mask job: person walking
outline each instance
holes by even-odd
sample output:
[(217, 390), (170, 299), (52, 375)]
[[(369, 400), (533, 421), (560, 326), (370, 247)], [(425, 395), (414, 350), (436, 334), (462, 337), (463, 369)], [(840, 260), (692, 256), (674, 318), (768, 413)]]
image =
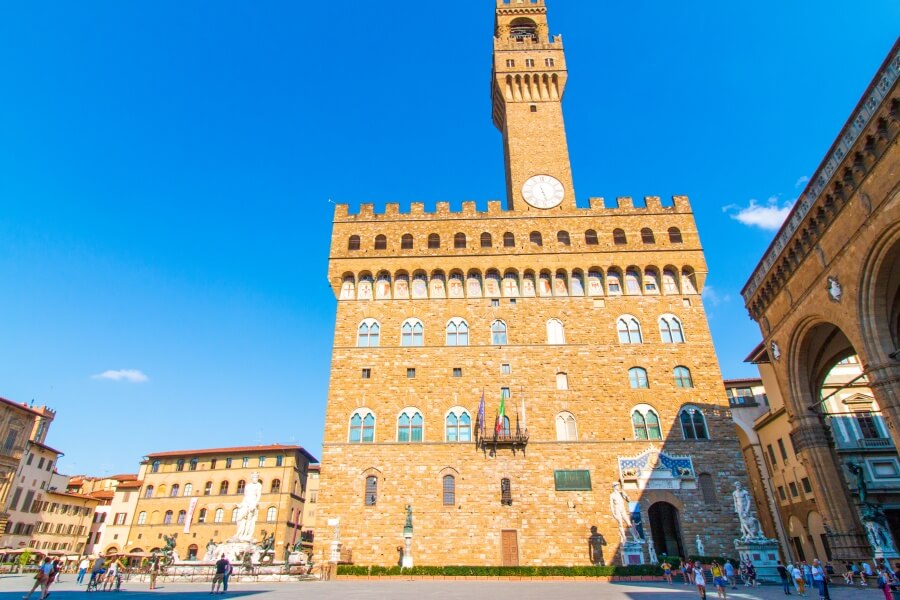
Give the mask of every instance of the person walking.
[(702, 564), (699, 560), (694, 562), (692, 572), (693, 578), (699, 594), (700, 600), (706, 600), (706, 580)]
[(891, 587), (892, 576), (889, 570), (882, 565), (878, 567), (877, 585), (884, 595), (886, 600), (892, 600)]
[(152, 590), (157, 589), (156, 581), (160, 571), (160, 557), (154, 554), (151, 559), (150, 570), (149, 585), (149, 589)]
[(805, 559), (802, 563), (802, 567), (805, 581), (807, 587), (813, 587), (812, 573), (811, 566)]
[(747, 566), (748, 576), (749, 582), (751, 587), (758, 587), (759, 584), (757, 580), (757, 573), (755, 567), (752, 562), (748, 561)]
[(732, 590), (737, 589), (735, 569), (733, 565), (730, 560), (726, 560), (724, 567), (725, 575), (726, 579)]
[(690, 566), (689, 561), (685, 561), (684, 558), (679, 558), (680, 565), (680, 569), (683, 579), (684, 585), (690, 585), (691, 583), (689, 575)]
[(109, 568), (106, 573), (103, 586), (103, 591), (108, 591), (115, 589), (116, 581), (119, 571), (119, 564), (118, 560), (114, 558), (111, 561)]
[(780, 560), (777, 563), (776, 569), (779, 575), (781, 582), (784, 594), (787, 595), (791, 595), (790, 588), (789, 574), (786, 567), (782, 563)]
[(712, 561), (710, 572), (717, 592), (717, 597), (722, 600), (726, 600), (726, 590), (725, 592), (726, 582), (724, 572), (721, 566), (716, 561)]
[(663, 572), (666, 582), (671, 585), (672, 583), (672, 576), (671, 571), (672, 567), (665, 558), (663, 562), (660, 566)]
[(58, 578), (62, 570), (62, 562), (58, 559), (51, 562), (51, 568), (45, 584), (42, 587), (42, 593), (39, 600), (45, 600), (50, 595), (49, 588)]
[(811, 569), (812, 578), (819, 591), (819, 600), (830, 600), (827, 576), (818, 559), (814, 559)]
[(83, 584), (83, 580), (88, 568), (90, 567), (90, 561), (89, 557), (85, 556), (80, 562), (78, 568), (78, 575), (76, 581), (79, 585)]
[(31, 589), (23, 598), (23, 600), (29, 600), (34, 591), (40, 586), (42, 589), (41, 595), (42, 597), (48, 583), (50, 574), (52, 570), (52, 561), (50, 557), (45, 557), (34, 577), (34, 583)]

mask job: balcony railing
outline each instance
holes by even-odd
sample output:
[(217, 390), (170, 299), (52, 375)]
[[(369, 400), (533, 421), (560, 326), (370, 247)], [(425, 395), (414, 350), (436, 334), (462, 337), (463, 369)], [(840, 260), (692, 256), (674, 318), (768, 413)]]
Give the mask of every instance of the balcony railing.
[(861, 438), (857, 440), (860, 448), (865, 449), (884, 449), (894, 447), (891, 438)]
[(497, 449), (510, 448), (515, 453), (516, 450), (524, 450), (527, 445), (529, 437), (527, 430), (518, 430), (514, 433), (506, 432), (497, 433), (493, 430), (489, 430), (482, 436), (476, 428), (476, 447), (481, 451), (490, 450), (493, 454)]

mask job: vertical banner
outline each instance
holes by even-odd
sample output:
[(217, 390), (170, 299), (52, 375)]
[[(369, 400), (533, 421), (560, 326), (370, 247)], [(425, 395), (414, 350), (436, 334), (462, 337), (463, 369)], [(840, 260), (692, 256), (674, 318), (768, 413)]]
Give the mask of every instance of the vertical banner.
[(191, 499), (188, 510), (186, 516), (184, 526), (183, 533), (189, 533), (193, 515), (198, 501), (197, 496)]

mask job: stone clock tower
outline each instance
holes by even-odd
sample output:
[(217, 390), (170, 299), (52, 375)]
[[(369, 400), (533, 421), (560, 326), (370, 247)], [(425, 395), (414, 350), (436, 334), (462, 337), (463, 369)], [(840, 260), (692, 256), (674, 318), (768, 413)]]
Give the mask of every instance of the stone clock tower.
[(505, 154), (508, 206), (510, 210), (541, 210), (575, 208), (575, 199), (561, 103), (567, 78), (565, 58), (561, 36), (548, 38), (547, 10), (543, 0), (498, 0), (496, 12), (492, 92), (493, 122), (503, 135)]
[[(403, 211), (398, 203), (335, 206), (328, 275), (337, 303), (317, 513), (320, 522), (338, 518), (342, 559), (363, 566), (414, 562), (415, 566), (635, 564), (648, 559), (651, 539), (657, 555), (685, 556), (699, 534), (710, 555), (731, 555), (741, 530), (730, 496), (736, 482), (748, 484), (701, 298), (707, 267), (688, 198), (587, 198), (577, 207), (561, 107), (567, 74), (561, 38), (548, 38), (545, 0), (497, 0), (492, 91), (493, 119), (504, 139), (508, 205), (489, 199), (485, 211), (469, 200), (457, 208), (439, 200), (431, 211), (416, 201)], [(622, 543), (617, 513), (611, 512), (612, 485), (628, 494), (634, 522), (640, 513), (645, 542)], [(316, 537), (316, 561), (329, 561), (333, 533)], [(415, 533), (408, 547), (403, 534), (408, 505), (414, 512)]]

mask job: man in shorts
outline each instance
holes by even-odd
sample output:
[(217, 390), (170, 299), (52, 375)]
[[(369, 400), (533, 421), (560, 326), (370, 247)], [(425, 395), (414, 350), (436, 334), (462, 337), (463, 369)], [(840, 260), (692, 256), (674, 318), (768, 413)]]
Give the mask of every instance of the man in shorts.
[(212, 585), (211, 594), (224, 593), (224, 590), (220, 590), (224, 583), (224, 577), (230, 564), (223, 553), (215, 565), (215, 573), (212, 580)]

